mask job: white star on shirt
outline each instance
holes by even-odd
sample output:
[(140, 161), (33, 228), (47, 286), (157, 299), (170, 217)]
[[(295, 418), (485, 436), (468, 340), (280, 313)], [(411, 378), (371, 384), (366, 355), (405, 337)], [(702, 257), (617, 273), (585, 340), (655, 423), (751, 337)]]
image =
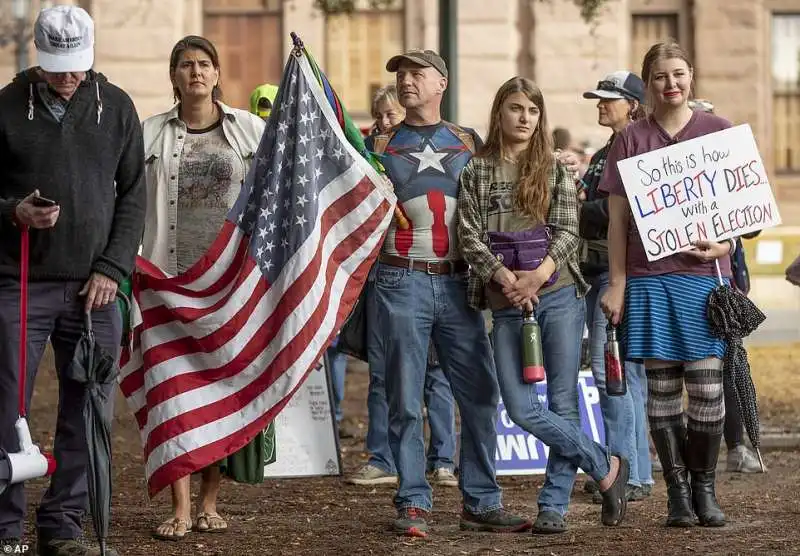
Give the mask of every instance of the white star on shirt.
[(302, 208), (308, 201), (303, 193), (302, 195), (296, 197), (296, 203), (300, 205)]
[(441, 163), (442, 159), (447, 156), (447, 153), (438, 153), (434, 152), (430, 145), (426, 145), (422, 152), (410, 153), (411, 155), (419, 160), (419, 164), (417, 172), (420, 172), (427, 168), (431, 168), (444, 174), (445, 170)]
[(264, 248), (268, 251), (272, 251), (274, 248), (274, 244), (271, 240), (264, 245)]
[(289, 126), (288, 126), (287, 122), (282, 120), (281, 122), (280, 120), (278, 127), (280, 132), (287, 132)]
[(297, 216), (296, 219), (296, 224), (302, 226), (307, 222), (307, 221), (304, 215), (300, 214), (302, 215)]

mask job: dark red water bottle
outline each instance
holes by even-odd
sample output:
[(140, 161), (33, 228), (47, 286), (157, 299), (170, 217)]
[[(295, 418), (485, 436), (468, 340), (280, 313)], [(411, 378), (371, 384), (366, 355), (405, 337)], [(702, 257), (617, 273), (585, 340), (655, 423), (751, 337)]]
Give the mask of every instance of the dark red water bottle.
[(536, 383), (545, 380), (545, 374), (543, 354), (541, 340), (541, 331), (534, 312), (525, 312), (523, 316), (521, 335), (522, 368), (523, 380), (526, 383)]
[(607, 340), (605, 346), (605, 382), (607, 395), (612, 396), (621, 396), (626, 394), (627, 388), (624, 362), (621, 356), (620, 346), (617, 337), (617, 332), (616, 327), (609, 322), (607, 326)]

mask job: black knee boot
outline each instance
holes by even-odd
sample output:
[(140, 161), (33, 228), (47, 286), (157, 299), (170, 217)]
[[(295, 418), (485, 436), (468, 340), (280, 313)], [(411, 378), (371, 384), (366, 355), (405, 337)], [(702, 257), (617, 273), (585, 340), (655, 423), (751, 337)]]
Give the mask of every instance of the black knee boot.
[(720, 527), (725, 525), (725, 516), (717, 501), (715, 493), (715, 473), (719, 452), (722, 434), (711, 434), (689, 430), (687, 438), (687, 463), (691, 476), (691, 484), (693, 507), (701, 525), (711, 527)]
[(662, 466), (668, 494), (668, 515), (666, 523), (667, 527), (691, 527), (696, 523), (692, 509), (692, 494), (688, 478), (687, 468), (684, 462), (684, 456), (686, 444), (686, 429), (680, 426), (650, 431)]

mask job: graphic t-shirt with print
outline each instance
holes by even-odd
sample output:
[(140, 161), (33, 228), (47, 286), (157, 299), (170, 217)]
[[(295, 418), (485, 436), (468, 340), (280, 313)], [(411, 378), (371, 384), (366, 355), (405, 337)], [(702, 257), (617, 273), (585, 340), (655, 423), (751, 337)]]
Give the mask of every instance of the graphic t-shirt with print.
[(238, 198), (244, 176), (244, 164), (225, 138), (221, 120), (209, 128), (198, 130), (188, 129), (179, 165), (177, 227), (177, 272), (185, 272), (205, 253), (216, 238), (230, 209)]
[[(456, 225), (456, 205), (461, 171), (472, 156), (470, 149), (463, 142), (444, 122), (428, 126), (411, 126), (404, 123), (397, 129), (387, 146), (381, 159), (387, 174), (394, 185), (399, 207), (409, 222), (409, 228), (405, 230), (398, 228), (394, 218), (383, 246), (383, 253), (415, 259), (430, 261), (460, 259)], [(476, 148), (481, 147), (480, 139), (473, 129), (461, 128), (473, 136)], [(373, 149), (373, 138), (367, 138), (367, 149)]]

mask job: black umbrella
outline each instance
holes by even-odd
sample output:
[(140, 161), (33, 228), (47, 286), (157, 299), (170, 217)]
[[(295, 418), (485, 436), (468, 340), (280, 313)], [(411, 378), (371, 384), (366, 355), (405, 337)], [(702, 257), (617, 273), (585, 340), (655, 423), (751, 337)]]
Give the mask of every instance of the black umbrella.
[(708, 299), (707, 310), (707, 317), (713, 334), (728, 343), (723, 362), (723, 370), (725, 386), (733, 389), (745, 429), (758, 457), (763, 472), (764, 466), (760, 451), (760, 429), (757, 398), (750, 371), (750, 367), (742, 339), (756, 330), (766, 317), (746, 295), (728, 285), (722, 284), (711, 292)]
[(84, 318), (84, 331), (76, 346), (72, 361), (67, 371), (67, 377), (86, 385), (83, 414), (85, 424), (88, 454), (88, 484), (90, 508), (94, 527), (102, 555), (106, 555), (106, 540), (109, 528), (111, 497), (111, 415), (107, 408), (109, 395), (113, 395), (113, 389), (107, 387), (115, 382), (119, 372), (113, 357), (108, 354), (97, 344), (92, 328), (91, 315), (87, 311)]

